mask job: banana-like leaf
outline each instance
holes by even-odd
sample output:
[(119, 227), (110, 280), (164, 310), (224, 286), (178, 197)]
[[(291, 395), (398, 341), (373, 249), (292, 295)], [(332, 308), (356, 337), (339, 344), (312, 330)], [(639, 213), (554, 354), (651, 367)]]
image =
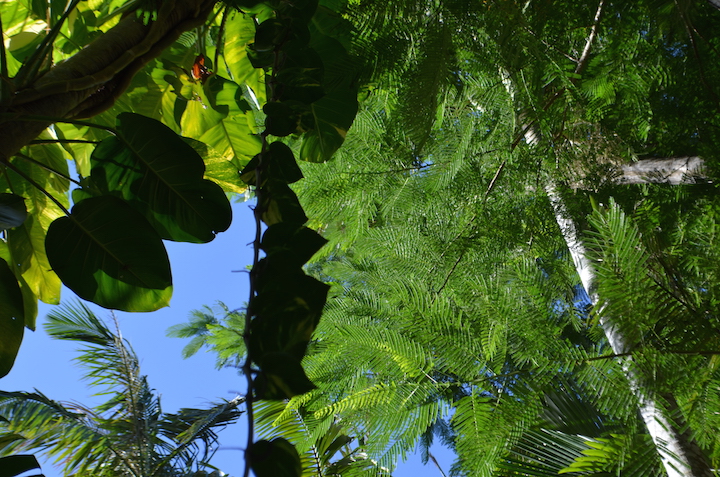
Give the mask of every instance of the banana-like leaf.
[(227, 230), (231, 221), (231, 207), (221, 188), (211, 181), (203, 179), (205, 168), (203, 161), (196, 151), (166, 126), (155, 120), (132, 113), (121, 113), (117, 119), (118, 136), (104, 139), (93, 152), (91, 180), (104, 194), (119, 195), (145, 216), (162, 238), (169, 240), (202, 243), (211, 241), (217, 232)]
[(242, 116), (235, 116), (237, 117), (224, 119), (214, 126), (206, 131), (198, 139), (212, 148), (216, 151), (223, 157), (229, 160), (237, 161), (241, 165), (246, 164), (255, 155), (261, 151), (261, 142), (258, 136), (254, 135), (246, 117)]
[(255, 74), (255, 70), (247, 59), (246, 46), (254, 41), (255, 33), (255, 24), (252, 16), (240, 13), (234, 12), (230, 14), (225, 26), (225, 43), (223, 51), (223, 56), (227, 68), (232, 75), (234, 81), (238, 83), (244, 83), (249, 76)]
[(195, 151), (202, 157), (206, 167), (203, 178), (211, 180), (220, 186), (224, 191), (242, 194), (246, 192), (247, 188), (246, 184), (241, 180), (238, 173), (239, 169), (236, 159), (221, 156), (216, 150), (204, 143), (190, 138), (184, 138), (185, 141), (192, 146)]
[(0, 377), (7, 375), (12, 368), (23, 337), (24, 327), (24, 318), (23, 299), (19, 284), (12, 271), (5, 260), (0, 257)]
[(51, 222), (44, 217), (31, 216), (22, 225), (8, 232), (8, 245), (14, 262), (19, 266), (18, 270), (21, 274), (34, 294), (42, 301), (49, 304), (58, 304), (60, 300), (61, 282), (51, 268), (46, 255), (45, 246), (46, 230)]
[(141, 214), (120, 199), (110, 196), (102, 196), (83, 200), (74, 206), (70, 216), (61, 218), (52, 223), (47, 233), (46, 250), (50, 264), (66, 286), (82, 298), (104, 307), (126, 311), (153, 311), (168, 305), (172, 292), (172, 282), (168, 257), (159, 235)]

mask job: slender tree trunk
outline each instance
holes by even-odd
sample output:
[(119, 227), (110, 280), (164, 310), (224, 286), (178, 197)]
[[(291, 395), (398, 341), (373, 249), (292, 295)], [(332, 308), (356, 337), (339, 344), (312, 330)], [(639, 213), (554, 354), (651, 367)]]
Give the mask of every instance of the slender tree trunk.
[[(713, 473), (704, 454), (681, 421), (681, 416), (674, 395), (663, 395), (667, 413), (677, 415), (676, 422), (672, 422), (658, 405), (654, 397), (645, 392), (640, 385), (636, 374), (632, 367), (632, 358), (623, 358), (622, 366), (631, 389), (638, 400), (640, 413), (648, 430), (657, 448), (668, 477), (712, 477)], [(572, 257), (578, 274), (593, 306), (597, 306), (599, 302), (597, 291), (595, 270), (583, 245), (579, 240), (576, 227), (555, 187), (551, 184), (546, 187), (546, 191), (554, 210), (556, 219)], [(628, 351), (628, 345), (624, 338), (613, 325), (607, 316), (601, 316), (600, 322), (614, 354), (622, 354)]]

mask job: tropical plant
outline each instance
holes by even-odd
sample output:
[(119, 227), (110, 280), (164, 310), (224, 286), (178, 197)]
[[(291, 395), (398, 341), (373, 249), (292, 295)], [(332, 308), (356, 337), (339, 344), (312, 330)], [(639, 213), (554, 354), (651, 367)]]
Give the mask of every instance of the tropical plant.
[(73, 305), (63, 305), (49, 314), (45, 327), (52, 338), (80, 342), (82, 346), (77, 360), (85, 370), (85, 377), (96, 390), (95, 396), (106, 397), (106, 401), (90, 408), (81, 404), (55, 401), (38, 391), (0, 391), (0, 403), (2, 454), (42, 452), (62, 463), (65, 475), (114, 477), (191, 476), (223, 475), (209, 463), (218, 443), (217, 431), (237, 420), (241, 413), (238, 408), (243, 401), (242, 396), (204, 409), (184, 408), (175, 413), (162, 412), (160, 398), (150, 387), (146, 376), (141, 374), (138, 357), (118, 329), (113, 331), (84, 304), (78, 303)]
[[(552, 441), (541, 418), (544, 399), (557, 390), (550, 384), (573, 376), (583, 403), (594, 406), (613, 430), (578, 434), (565, 440), (583, 444), (557, 471), (649, 472), (676, 475), (709, 475), (716, 464), (717, 442), (707, 438), (716, 404), (714, 364), (717, 307), (711, 285), (715, 267), (684, 269), (682, 263), (703, 263), (716, 254), (715, 185), (682, 187), (649, 186), (668, 175), (649, 165), (681, 163), (673, 157), (703, 158), (713, 180), (718, 127), (717, 11), (700, 2), (644, 2), (622, 6), (601, 1), (591, 9), (584, 3), (449, 2), (361, 2), (346, 13), (357, 24), (356, 47), (375, 60), (374, 83), (337, 159), (332, 165), (302, 167), (308, 180), (296, 187), (313, 223), (323, 229), (330, 242), (310, 269), (336, 287), (305, 364), (320, 389), (290, 401), (289, 406), (328, 420), (339, 414), (370, 436), (371, 455), (390, 466), (442, 417), (449, 415), (459, 458), (456, 471), (485, 476), (498, 471), (512, 451), (529, 458), (527, 436), (534, 432), (535, 452)], [(573, 236), (557, 229), (556, 218), (569, 219), (585, 244), (583, 255), (597, 261), (601, 279), (586, 290), (598, 303), (589, 317), (578, 297), (579, 276), (571, 259)], [(641, 157), (662, 158), (643, 163), (646, 173), (629, 181), (618, 177), (632, 170), (629, 164)], [(557, 215), (544, 190), (550, 184), (569, 212)], [(612, 329), (620, 330), (623, 347), (613, 351)], [(668, 426), (674, 442), (660, 442), (657, 432)], [(657, 452), (646, 453), (649, 430)], [(605, 215), (616, 218), (613, 226), (602, 226)], [(706, 244), (708, 252), (695, 250), (694, 243)], [(635, 187), (617, 187), (617, 183), (642, 183)], [(701, 211), (707, 222), (692, 219)]]
[[(315, 161), (327, 161), (340, 144), (353, 119), (356, 106), (355, 64), (343, 46), (342, 20), (332, 9), (310, 2), (303, 4), (247, 2), (244, 6), (207, 0), (170, 1), (158, 5), (134, 1), (88, 5), (75, 0), (66, 4), (23, 1), (0, 7), (0, 21), (10, 42), (0, 48), (0, 166), (3, 174), (0, 180), (0, 289), (6, 306), (1, 310), (0, 375), (9, 372), (22, 339), (23, 325), (34, 330), (37, 299), (58, 304), (61, 281), (81, 297), (105, 307), (130, 311), (150, 311), (167, 305), (173, 289), (170, 268), (162, 240), (207, 242), (230, 225), (231, 215), (226, 193), (244, 193), (256, 164), (248, 168), (242, 180), (238, 172), (269, 148), (268, 135), (304, 134), (299, 158)], [(274, 152), (280, 167), (287, 169), (295, 157), (288, 151)], [(291, 182), (273, 167), (265, 171), (268, 177)], [(79, 179), (72, 179), (66, 158), (74, 160)], [(267, 112), (266, 135), (260, 123)], [(69, 183), (80, 186), (69, 194)], [(272, 199), (260, 207), (278, 205)], [(258, 111), (270, 99), (266, 112)]]
[[(134, 1), (86, 6), (74, 0), (66, 5), (22, 2), (14, 9), (0, 10), (0, 16), (8, 18), (13, 41), (8, 49), (0, 48), (0, 159), (3, 175), (0, 295), (9, 305), (1, 309), (0, 374), (8, 374), (22, 339), (23, 325), (34, 328), (36, 299), (43, 293), (57, 303), (60, 280), (81, 297), (105, 307), (130, 311), (151, 311), (167, 305), (172, 291), (170, 268), (162, 240), (207, 242), (230, 225), (231, 214), (226, 192), (242, 192), (251, 187), (257, 198), (254, 251), (244, 337), (247, 354), (243, 367), (247, 383), (246, 410), (250, 415), (245, 475), (251, 466), (260, 477), (299, 466), (299, 457), (291, 444), (281, 439), (254, 441), (252, 404), (257, 399), (286, 399), (313, 388), (300, 363), (325, 301), (328, 286), (302, 272), (302, 266), (325, 241), (305, 225), (307, 218), (289, 184), (302, 179), (293, 151), (277, 137), (302, 137), (297, 156), (306, 161), (326, 162), (341, 145), (357, 111), (356, 60), (346, 52), (344, 21), (330, 6), (319, 6), (318, 2), (217, 2), (213, 0), (171, 0), (158, 4)], [(68, 176), (65, 152), (74, 159), (80, 178), (76, 182)], [(81, 187), (72, 191), (72, 210), (67, 192), (69, 180)], [(45, 33), (30, 32), (29, 22), (45, 28)], [(33, 153), (31, 142), (42, 133), (39, 144)], [(27, 198), (36, 198), (29, 209), (24, 203)], [(50, 160), (38, 160), (42, 151)]]

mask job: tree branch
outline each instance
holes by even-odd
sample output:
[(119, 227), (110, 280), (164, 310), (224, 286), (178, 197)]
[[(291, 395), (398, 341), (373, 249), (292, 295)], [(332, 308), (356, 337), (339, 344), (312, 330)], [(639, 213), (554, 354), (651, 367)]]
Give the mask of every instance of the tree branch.
[(124, 92), (133, 76), (146, 64), (174, 42), (184, 32), (204, 22), (214, 6), (216, 0), (167, 0), (161, 8), (156, 21), (146, 25), (133, 15), (126, 16), (118, 24), (66, 61), (58, 64), (27, 88), (18, 92), (12, 99), (6, 111), (13, 117), (0, 122), (0, 162), (5, 162), (55, 121), (22, 121), (24, 116), (30, 115), (60, 118), (89, 117), (111, 107), (116, 98)]

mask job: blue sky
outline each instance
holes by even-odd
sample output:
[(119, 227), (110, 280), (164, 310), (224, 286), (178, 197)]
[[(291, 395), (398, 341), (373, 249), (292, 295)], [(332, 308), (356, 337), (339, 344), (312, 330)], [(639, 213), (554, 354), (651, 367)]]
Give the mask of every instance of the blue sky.
[[(170, 307), (151, 313), (116, 313), (123, 336), (129, 340), (141, 361), (141, 372), (148, 376), (149, 384), (160, 393), (163, 410), (172, 413), (183, 407), (205, 407), (210, 403), (232, 398), (244, 391), (244, 380), (232, 369), (216, 370), (214, 354), (201, 352), (186, 361), (180, 353), (187, 340), (165, 337), (170, 326), (187, 321), (190, 311), (221, 301), (231, 308), (240, 307), (248, 298), (248, 278), (244, 268), (252, 262), (252, 250), (249, 245), (253, 240), (254, 224), (248, 203), (233, 204), (234, 219), (231, 228), (208, 244), (191, 244), (166, 242), (173, 273), (174, 293)], [(42, 326), (46, 314), (52, 307), (41, 304), (37, 332), (27, 332), (15, 366), (7, 377), (0, 379), (0, 389), (8, 391), (29, 391), (37, 389), (54, 400), (96, 404), (97, 400), (91, 396), (92, 390), (81, 379), (81, 371), (73, 361), (77, 355), (75, 343), (49, 339)], [(242, 476), (243, 462), (241, 449), (245, 446), (245, 421), (242, 417), (237, 424), (229, 426), (220, 433), (221, 446), (211, 463), (234, 477)], [(423, 466), (418, 455), (413, 455), (395, 471), (394, 477), (442, 476), (434, 465)], [(433, 448), (433, 452), (445, 472), (449, 471), (454, 456), (444, 448)], [(42, 461), (44, 476), (61, 477), (60, 469)], [(110, 311), (94, 306), (95, 313), (108, 319)], [(62, 301), (75, 299), (73, 293), (64, 288)]]

